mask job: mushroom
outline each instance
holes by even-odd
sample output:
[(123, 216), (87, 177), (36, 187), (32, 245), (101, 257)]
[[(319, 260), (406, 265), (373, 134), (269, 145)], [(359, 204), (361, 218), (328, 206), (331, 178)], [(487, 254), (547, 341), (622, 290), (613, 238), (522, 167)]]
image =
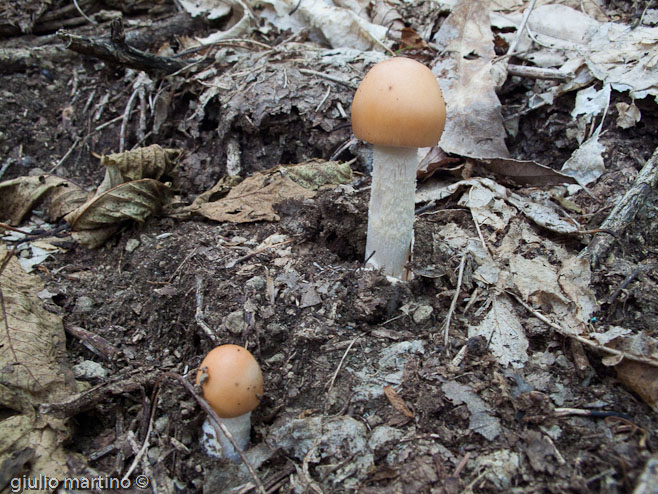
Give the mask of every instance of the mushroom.
[[(251, 422), (251, 411), (257, 407), (263, 395), (263, 377), (257, 361), (249, 351), (238, 345), (229, 344), (219, 346), (210, 351), (201, 363), (196, 381), (202, 388), (204, 398), (221, 419), (241, 450), (245, 449), (249, 442)], [(239, 454), (225, 435), (220, 431), (215, 431), (207, 418), (203, 426), (204, 431), (209, 436), (204, 443), (207, 452), (214, 456), (220, 456), (235, 461), (239, 460)], [(221, 455), (217, 451), (217, 441), (221, 447)]]
[(417, 148), (435, 146), (438, 142), (445, 126), (446, 110), (440, 87), (433, 73), (423, 64), (409, 58), (395, 57), (378, 63), (371, 68), (362, 81), (355, 94), (352, 105), (352, 126), (355, 137), (373, 144), (372, 188), (369, 207), (366, 252), (367, 264), (396, 279), (407, 280), (412, 276), (405, 266), (410, 257), (413, 242), (414, 200), (416, 184), (416, 172), (419, 161)]

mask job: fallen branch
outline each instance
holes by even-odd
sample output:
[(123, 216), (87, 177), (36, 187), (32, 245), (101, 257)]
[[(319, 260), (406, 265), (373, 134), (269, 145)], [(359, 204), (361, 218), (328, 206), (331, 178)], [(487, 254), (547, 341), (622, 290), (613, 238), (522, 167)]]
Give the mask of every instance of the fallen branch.
[(110, 380), (81, 393), (76, 394), (61, 402), (57, 403), (42, 404), (39, 408), (40, 413), (46, 414), (59, 418), (66, 418), (74, 416), (93, 408), (98, 404), (104, 401), (108, 397), (136, 391), (142, 389), (155, 383), (162, 374), (162, 372), (157, 370), (152, 370), (145, 371), (140, 369), (127, 374), (129, 375), (121, 374), (114, 377)]
[(126, 44), (124, 28), (121, 19), (115, 19), (111, 26), (111, 37), (109, 41), (91, 38), (70, 33), (59, 30), (58, 35), (66, 44), (67, 48), (79, 53), (120, 65), (143, 71), (169, 74), (180, 71), (189, 65), (187, 61), (155, 55), (138, 50)]
[[(620, 238), (628, 227), (632, 224), (639, 210), (645, 205), (651, 189), (656, 187), (658, 180), (658, 147), (637, 176), (633, 185), (616, 204), (599, 229), (610, 231)], [(596, 235), (587, 247), (580, 252), (579, 257), (589, 259), (592, 267), (596, 267), (607, 254), (613, 244), (615, 238), (608, 235)]]

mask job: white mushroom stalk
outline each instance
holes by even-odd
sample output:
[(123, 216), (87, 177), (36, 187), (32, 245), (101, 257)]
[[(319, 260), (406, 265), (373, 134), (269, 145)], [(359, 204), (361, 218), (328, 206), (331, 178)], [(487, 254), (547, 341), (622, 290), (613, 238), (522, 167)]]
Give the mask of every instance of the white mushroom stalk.
[(371, 193), (366, 248), (366, 260), (368, 265), (381, 270), (383, 274), (402, 280), (410, 280), (411, 274), (406, 265), (410, 259), (413, 243), (413, 228), (415, 201), (416, 175), (418, 160), (417, 148), (435, 146), (438, 142), (444, 129), (446, 113), (444, 101), (436, 78), (428, 68), (420, 63), (408, 58), (396, 57), (376, 64), (366, 75), (355, 94), (352, 106), (352, 128), (355, 136), (374, 145)]
[(368, 264), (376, 269), (382, 269), (384, 273), (398, 279), (407, 279), (408, 275), (405, 271), (405, 265), (409, 260), (413, 242), (413, 224), (414, 220), (416, 177), (417, 149), (389, 147), (374, 145), (373, 153), (372, 183), (368, 217), (368, 227), (366, 247), (366, 257)]

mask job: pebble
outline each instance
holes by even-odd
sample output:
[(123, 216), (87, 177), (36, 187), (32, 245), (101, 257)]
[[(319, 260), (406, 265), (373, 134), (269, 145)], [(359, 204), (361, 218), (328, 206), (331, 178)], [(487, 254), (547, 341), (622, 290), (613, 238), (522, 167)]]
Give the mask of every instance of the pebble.
[(102, 379), (107, 377), (109, 373), (102, 365), (96, 362), (90, 360), (86, 360), (74, 366), (73, 369), (74, 376), (78, 379), (83, 380), (89, 380)]
[(429, 305), (422, 305), (417, 307), (413, 313), (412, 318), (415, 324), (422, 324), (429, 321), (433, 311), (433, 307)]
[(241, 309), (228, 314), (224, 319), (224, 325), (228, 331), (234, 334), (241, 334), (244, 328), (244, 313)]
[(140, 241), (136, 239), (130, 239), (126, 242), (126, 246), (125, 248), (126, 252), (131, 253), (135, 251), (139, 246), (140, 245)]

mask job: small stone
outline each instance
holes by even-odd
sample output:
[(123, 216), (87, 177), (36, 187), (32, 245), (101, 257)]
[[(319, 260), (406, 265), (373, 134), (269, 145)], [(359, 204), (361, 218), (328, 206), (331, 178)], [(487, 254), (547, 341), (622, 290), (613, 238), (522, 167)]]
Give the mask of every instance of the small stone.
[(89, 313), (93, 311), (94, 302), (90, 297), (82, 296), (77, 299), (74, 309), (74, 312), (81, 313)]
[(234, 334), (239, 334), (243, 331), (244, 327), (244, 310), (237, 310), (227, 315), (224, 319), (224, 325), (228, 331)]
[(126, 242), (126, 246), (125, 248), (126, 252), (131, 253), (135, 251), (140, 245), (140, 241), (136, 239), (130, 239)]
[(73, 367), (73, 372), (76, 379), (85, 380), (93, 380), (106, 378), (109, 374), (108, 370), (98, 363), (90, 360), (86, 360), (78, 364)]
[(422, 305), (417, 307), (413, 313), (412, 318), (415, 324), (421, 324), (425, 323), (429, 320), (431, 316), (433, 311), (433, 307), (429, 305)]
[(260, 291), (265, 289), (266, 285), (266, 279), (261, 276), (254, 276), (246, 282), (246, 286), (251, 289), (255, 291)]

